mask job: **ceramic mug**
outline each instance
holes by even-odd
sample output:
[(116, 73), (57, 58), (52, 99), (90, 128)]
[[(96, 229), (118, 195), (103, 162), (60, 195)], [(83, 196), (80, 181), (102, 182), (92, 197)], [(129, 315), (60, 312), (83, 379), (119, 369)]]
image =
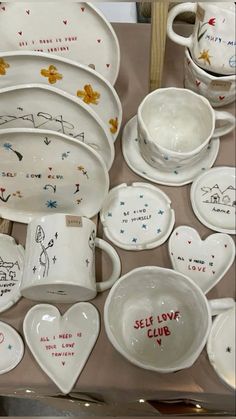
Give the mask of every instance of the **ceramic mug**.
[[(25, 253), (25, 262), (21, 290), (21, 294), (25, 297), (36, 301), (47, 302), (56, 302), (71, 303), (79, 301), (85, 301), (93, 299), (96, 295), (98, 291), (103, 291), (109, 289), (119, 277), (121, 268), (119, 257), (113, 247), (103, 240), (96, 237), (96, 225), (89, 218), (62, 214), (54, 214), (33, 219), (28, 226), (27, 233)], [(112, 263), (112, 273), (108, 280), (101, 282), (96, 282), (95, 275), (95, 247), (104, 250), (108, 255)]]
[[(228, 133), (234, 129), (235, 125), (235, 117), (228, 112), (214, 111), (207, 99), (187, 89), (171, 87), (158, 89), (147, 95), (139, 106), (137, 116), (137, 123), (140, 152), (143, 158), (152, 166), (167, 172), (171, 172), (183, 167), (187, 167), (200, 161), (206, 150), (209, 145), (211, 138), (217, 138)], [(221, 127), (215, 128), (217, 122), (221, 123)]]
[(132, 363), (142, 368), (163, 373), (168, 373), (191, 367), (197, 359), (205, 346), (212, 324), (212, 315), (219, 314), (235, 305), (233, 298), (225, 298), (208, 301), (201, 289), (188, 277), (173, 270), (154, 266), (145, 266), (131, 271), (120, 278), (114, 285), (110, 291), (104, 307), (104, 320), (107, 336), (115, 348), (127, 359)]
[(185, 88), (189, 89), (207, 98), (213, 107), (221, 107), (229, 104), (235, 101), (236, 95), (236, 75), (222, 76), (218, 76), (211, 74), (205, 70), (199, 67), (193, 60), (191, 56), (190, 52), (187, 47), (185, 50), (184, 73), (184, 84)]
[[(233, 2), (205, 3), (201, 2), (199, 3), (183, 3), (176, 6), (169, 12), (167, 24), (167, 33), (170, 39), (178, 44), (188, 47), (191, 52), (193, 60), (201, 67), (209, 71), (223, 75), (230, 75), (235, 73), (236, 63), (235, 44), (236, 46), (235, 35), (235, 5)], [(187, 38), (177, 34), (173, 28), (173, 24), (174, 20), (179, 14), (185, 12), (192, 12), (196, 14), (196, 18), (193, 33)]]

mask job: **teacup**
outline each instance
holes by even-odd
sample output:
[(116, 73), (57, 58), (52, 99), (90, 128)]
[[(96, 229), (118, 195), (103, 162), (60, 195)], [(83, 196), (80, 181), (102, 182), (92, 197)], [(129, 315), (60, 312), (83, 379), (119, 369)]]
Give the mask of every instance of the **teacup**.
[[(187, 167), (200, 161), (206, 150), (209, 145), (211, 138), (218, 138), (228, 133), (234, 129), (235, 125), (235, 117), (228, 112), (214, 111), (207, 99), (187, 89), (170, 87), (156, 90), (147, 95), (139, 106), (137, 115), (138, 135), (140, 151), (142, 156), (147, 163), (154, 167), (167, 172), (174, 171), (179, 168)], [(222, 126), (215, 128), (217, 121)]]
[(191, 56), (190, 52), (187, 47), (185, 50), (184, 73), (184, 84), (185, 88), (189, 89), (207, 98), (213, 107), (219, 107), (230, 104), (235, 101), (236, 95), (236, 75), (222, 76), (218, 76), (214, 75), (199, 67), (193, 60)]
[[(21, 291), (23, 296), (32, 300), (44, 302), (56, 302), (71, 303), (79, 301), (86, 301), (95, 298), (98, 291), (103, 291), (108, 289), (113, 285), (120, 275), (121, 266), (119, 257), (113, 247), (103, 240), (96, 238), (96, 224), (88, 218), (62, 214), (54, 214), (33, 219), (28, 226), (27, 233), (25, 253), (25, 261)], [(112, 265), (112, 272), (110, 278), (102, 282), (96, 282), (95, 275), (95, 247), (104, 250), (110, 258)]]
[(163, 373), (168, 373), (191, 367), (198, 358), (206, 343), (212, 324), (211, 317), (224, 311), (234, 306), (234, 300), (230, 298), (225, 298), (208, 301), (200, 288), (188, 277), (173, 270), (152, 266), (146, 266), (131, 271), (119, 279), (112, 288), (105, 303), (104, 314), (105, 329), (108, 337), (116, 350), (132, 363), (142, 368)]
[[(223, 75), (231, 75), (235, 73), (236, 63), (235, 44), (236, 46), (235, 35), (235, 4), (232, 2), (202, 2), (198, 3), (182, 3), (174, 7), (168, 14), (167, 29), (167, 33), (170, 39), (178, 44), (188, 47), (191, 52), (193, 60), (201, 67), (209, 71)], [(177, 34), (173, 28), (173, 24), (174, 20), (179, 14), (185, 12), (192, 12), (196, 14), (196, 19), (192, 35), (187, 38)]]

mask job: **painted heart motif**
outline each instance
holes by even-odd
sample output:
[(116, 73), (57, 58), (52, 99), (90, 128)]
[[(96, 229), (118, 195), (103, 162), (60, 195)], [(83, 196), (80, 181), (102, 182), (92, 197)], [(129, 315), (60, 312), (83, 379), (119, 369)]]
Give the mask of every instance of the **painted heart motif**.
[(198, 86), (202, 83), (200, 81), (196, 80), (196, 85)]
[(97, 42), (100, 43), (101, 43), (101, 39), (97, 39)]
[(225, 99), (225, 96), (219, 96), (219, 98), (221, 101)]
[(26, 12), (29, 16), (30, 13), (30, 10), (26, 10)]
[[(233, 239), (229, 235), (220, 233), (211, 234), (203, 241), (196, 230), (187, 226), (179, 226), (172, 234), (169, 240), (169, 253), (173, 268), (189, 277), (206, 293), (216, 285), (226, 273), (233, 263), (235, 256), (235, 247)], [(191, 242), (191, 246), (189, 246), (189, 242)], [(177, 230), (178, 235), (175, 234)]]
[(22, 31), (19, 31), (18, 33), (21, 37), (22, 35)]
[(62, 317), (57, 307), (47, 304), (39, 304), (30, 309), (24, 320), (23, 327), (25, 339), (29, 348), (39, 365), (64, 394), (68, 394), (72, 389), (84, 366), (96, 342), (99, 332), (100, 326), (99, 315), (97, 309), (92, 304), (85, 302), (74, 304)]
[(63, 20), (63, 22), (66, 26), (67, 24), (67, 20)]

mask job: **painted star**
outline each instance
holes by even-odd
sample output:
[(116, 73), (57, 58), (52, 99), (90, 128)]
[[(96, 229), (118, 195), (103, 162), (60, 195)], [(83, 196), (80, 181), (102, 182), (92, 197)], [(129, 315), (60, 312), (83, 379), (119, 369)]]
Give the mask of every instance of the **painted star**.
[(226, 348), (226, 352), (231, 353), (231, 349), (232, 348), (228, 347)]
[(207, 64), (211, 65), (211, 61), (210, 60), (211, 56), (209, 54), (209, 50), (202, 49), (204, 50), (201, 52), (200, 53), (200, 57), (199, 55), (198, 59), (202, 59), (204, 61), (204, 65), (205, 64), (209, 63)]
[(34, 266), (33, 270), (32, 268), (34, 275), (37, 268)]
[(158, 235), (161, 231), (161, 230), (162, 229), (158, 228), (157, 231)]
[(52, 259), (54, 264), (55, 264), (57, 259), (55, 255)]
[(132, 241), (132, 242), (136, 243), (137, 242), (137, 238), (133, 238)]
[(163, 215), (164, 213), (164, 211), (163, 210), (159, 210), (158, 213), (159, 215)]
[(122, 230), (121, 228), (120, 233), (123, 234), (124, 232), (123, 228)]
[(10, 350), (12, 349), (12, 345), (9, 344), (8, 347), (9, 351)]
[(146, 223), (145, 225), (144, 223), (142, 226), (143, 229), (146, 229), (147, 227)]

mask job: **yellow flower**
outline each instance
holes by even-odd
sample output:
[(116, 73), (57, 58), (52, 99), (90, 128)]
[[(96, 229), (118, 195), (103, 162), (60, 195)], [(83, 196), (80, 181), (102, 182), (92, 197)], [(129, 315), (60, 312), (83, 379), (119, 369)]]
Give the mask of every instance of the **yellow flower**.
[(51, 65), (47, 68), (49, 69), (42, 69), (41, 71), (41, 75), (48, 78), (48, 82), (51, 84), (55, 84), (57, 81), (62, 79), (63, 77), (63, 75), (58, 73), (57, 68), (55, 66)]
[(209, 50), (205, 50), (205, 49), (201, 52), (200, 53), (200, 57), (199, 55), (198, 59), (202, 59), (204, 60), (204, 64), (208, 63), (210, 66), (211, 64), (210, 60), (211, 56), (209, 54)]
[(118, 128), (118, 118), (116, 117), (115, 119), (111, 119), (109, 120), (109, 124), (111, 125), (110, 129), (111, 133), (115, 134), (117, 132)]
[(0, 75), (5, 75), (6, 73), (6, 68), (9, 68), (10, 66), (8, 63), (1, 58), (0, 59)]
[(77, 92), (77, 96), (83, 98), (83, 101), (87, 104), (93, 104), (97, 105), (98, 104), (98, 100), (100, 97), (100, 93), (97, 92), (93, 90), (92, 86), (89, 84), (84, 86), (84, 90), (78, 90)]

